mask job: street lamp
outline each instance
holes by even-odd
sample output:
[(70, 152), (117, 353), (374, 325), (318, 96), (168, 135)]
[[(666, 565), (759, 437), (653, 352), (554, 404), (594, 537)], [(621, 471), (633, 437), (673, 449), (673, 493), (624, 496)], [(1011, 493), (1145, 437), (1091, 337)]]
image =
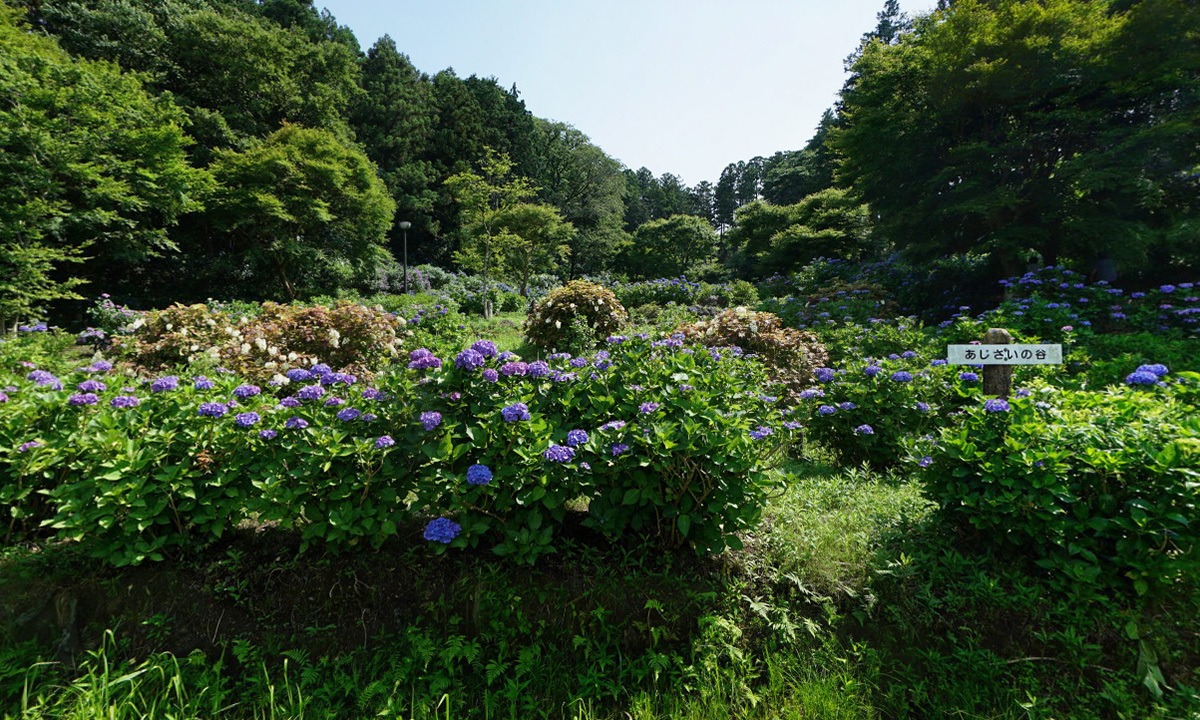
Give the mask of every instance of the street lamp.
[(407, 231), (411, 226), (411, 222), (407, 221), (400, 221), (397, 226), (404, 232), (403, 247), (404, 286), (404, 293), (409, 295), (407, 258)]

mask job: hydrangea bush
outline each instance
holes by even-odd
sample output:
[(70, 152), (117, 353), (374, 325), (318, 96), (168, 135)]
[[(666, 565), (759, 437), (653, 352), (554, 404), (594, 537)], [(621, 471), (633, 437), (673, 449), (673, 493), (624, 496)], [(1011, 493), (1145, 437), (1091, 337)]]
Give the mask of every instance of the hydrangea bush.
[(40, 369), (5, 375), (0, 406), (0, 501), (12, 509), (11, 532), (53, 531), (60, 539), (87, 541), (94, 554), (118, 565), (163, 557), (170, 549), (218, 539), (244, 522), (295, 529), (305, 541), (336, 549), (384, 542), (415, 521), (426, 525), (425, 537), (438, 549), (482, 545), (528, 561), (552, 549), (555, 531), (573, 508), (586, 508), (586, 524), (611, 537), (634, 530), (709, 552), (740, 544), (735, 533), (756, 522), (764, 494), (779, 481), (767, 471), (794, 434), (761, 391), (762, 369), (733, 350), (683, 347), (683, 342), (613, 337), (605, 349), (583, 357), (557, 356), (529, 363), (482, 340), (452, 357), (421, 349), (410, 352), (408, 363), (368, 384), (323, 365), (289, 370), (291, 393), (280, 398), (229, 372), (136, 380), (101, 362), (56, 375)]
[(584, 280), (575, 280), (562, 287), (550, 292), (532, 308), (523, 325), (526, 339), (529, 344), (552, 351), (566, 349), (573, 322), (579, 319), (590, 337), (597, 342), (618, 332), (628, 317), (626, 310), (611, 291), (597, 284)]
[(1153, 365), (1130, 372), (1129, 385), (1101, 391), (1060, 390), (1046, 385), (1028, 396), (971, 403), (960, 421), (917, 449), (923, 456), (923, 481), (951, 524), (969, 532), (978, 544), (998, 551), (1027, 555), (1079, 593), (1112, 586), (1140, 595), (1162, 597), (1200, 568), (1200, 496), (1196, 492), (1200, 470), (1200, 373), (1169, 374), (1165, 366)]

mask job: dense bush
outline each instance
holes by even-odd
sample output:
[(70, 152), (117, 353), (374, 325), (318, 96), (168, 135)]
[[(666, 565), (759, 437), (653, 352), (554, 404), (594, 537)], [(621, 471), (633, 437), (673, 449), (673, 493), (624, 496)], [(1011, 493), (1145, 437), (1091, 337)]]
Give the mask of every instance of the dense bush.
[(551, 549), (555, 528), (578, 502), (587, 507), (586, 523), (612, 538), (628, 531), (657, 535), (670, 544), (690, 543), (703, 552), (739, 545), (734, 533), (756, 522), (764, 495), (778, 480), (766, 471), (792, 434), (759, 391), (762, 370), (733, 351), (684, 348), (679, 340), (613, 339), (605, 352), (527, 364), (483, 341), (444, 361), (426, 350), (413, 351), (409, 366), (368, 386), (323, 367), (290, 373), (295, 393), (278, 401), (229, 372), (194, 378), (165, 377), (138, 383), (101, 363), (56, 377), (38, 373), (5, 376), (11, 387), (0, 400), (0, 499), (14, 511), (14, 530), (30, 531), (47, 518), (60, 538), (89, 541), (93, 553), (119, 565), (162, 556), (168, 548), (217, 539), (243, 521), (298, 529), (306, 540), (336, 549), (395, 537), (403, 523), (430, 520), (424, 536), (440, 548), (490, 544), (500, 553), (531, 559)]
[(930, 496), (943, 508), (947, 520), (961, 528), (971, 528), (978, 543), (997, 550), (1032, 555), (1038, 563), (1080, 592), (1110, 587), (1161, 597), (1200, 567), (1197, 542), (1200, 537), (1200, 501), (1195, 490), (1200, 464), (1200, 413), (1197, 409), (1199, 374), (1184, 373), (1185, 378), (1158, 380), (1167, 369), (1159, 364), (1129, 375), (1132, 386), (1103, 391), (1063, 391), (1047, 387), (1026, 397), (975, 402), (956, 426), (944, 429), (923, 451), (928, 454), (923, 475)]
[(550, 292), (532, 308), (523, 325), (526, 340), (532, 345), (553, 351), (566, 348), (573, 344), (572, 332), (574, 326), (578, 326), (592, 342), (598, 342), (618, 332), (628, 315), (625, 309), (612, 292), (594, 283), (582, 280), (575, 280), (562, 287)]
[(847, 325), (868, 324), (892, 317), (895, 313), (895, 305), (888, 299), (886, 290), (881, 286), (869, 283), (847, 283), (835, 282), (830, 285), (818, 288), (807, 294), (768, 299), (759, 304), (760, 309), (779, 315), (788, 326), (799, 329), (836, 327)]
[(685, 277), (665, 278), (628, 283), (613, 283), (612, 290), (624, 307), (630, 308), (648, 304), (665, 305), (672, 302), (681, 306), (706, 305), (724, 308), (743, 305), (752, 305), (758, 301), (758, 291), (754, 286), (743, 280), (718, 284), (690, 281)]
[(768, 313), (750, 311), (742, 306), (722, 312), (712, 319), (681, 325), (677, 330), (686, 341), (699, 343), (710, 347), (737, 346), (763, 363), (772, 382), (772, 392), (778, 391), (793, 403), (802, 391), (814, 383), (814, 372), (828, 363), (828, 354), (814, 334), (784, 327), (777, 316)]
[(234, 317), (213, 310), (206, 305), (176, 306), (148, 313), (134, 324), (134, 334), (120, 337), (115, 348), (120, 354), (145, 369), (155, 371), (200, 360), (229, 367), (250, 380), (261, 382), (281, 378), (290, 368), (306, 368), (322, 362), (340, 371), (367, 375), (380, 369), (398, 352), (405, 320), (382, 311), (339, 300), (333, 307), (297, 307), (266, 302), (262, 304), (256, 317)]

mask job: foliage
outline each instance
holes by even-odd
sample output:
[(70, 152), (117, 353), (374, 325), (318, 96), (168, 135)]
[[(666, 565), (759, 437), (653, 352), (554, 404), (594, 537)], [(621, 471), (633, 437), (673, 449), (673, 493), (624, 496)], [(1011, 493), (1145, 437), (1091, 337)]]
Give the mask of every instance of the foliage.
[(219, 187), (210, 203), (212, 216), (220, 228), (229, 233), (236, 262), (249, 265), (258, 290), (293, 300), (324, 287), (362, 283), (388, 255), (380, 243), (392, 221), (395, 206), (367, 158), (359, 151), (343, 143), (328, 131), (286, 125), (244, 152), (220, 151), (212, 168)]
[(634, 236), (623, 252), (623, 270), (635, 277), (672, 276), (683, 275), (714, 257), (718, 239), (710, 224), (699, 218), (688, 215), (673, 215), (667, 218), (652, 220), (638, 227)]
[(564, 347), (562, 343), (576, 318), (583, 318), (588, 335), (594, 343), (616, 334), (628, 316), (626, 310), (611, 291), (588, 281), (575, 280), (562, 287), (549, 293), (532, 307), (524, 324), (524, 329), (528, 343), (538, 347), (553, 350)]
[(948, 523), (973, 530), (974, 541), (1001, 552), (1027, 553), (1075, 592), (1095, 593), (1111, 588), (1157, 598), (1168, 596), (1195, 571), (1198, 510), (1194, 480), (1200, 463), (1200, 433), (1195, 404), (1200, 375), (1185, 372), (1177, 379), (1167, 379), (1164, 389), (1136, 386), (1104, 391), (1061, 391), (1050, 388), (1000, 404), (996, 401), (972, 404), (958, 426), (942, 429), (935, 444), (923, 448), (932, 459), (922, 476), (930, 495), (942, 508)]
[(760, 308), (778, 315), (787, 325), (798, 329), (819, 328), (826, 329), (841, 326), (858, 326), (875, 323), (893, 317), (895, 310), (885, 289), (872, 283), (835, 283), (812, 290), (807, 295), (772, 298), (760, 303)]
[(611, 288), (623, 306), (630, 308), (651, 303), (663, 305), (673, 302), (680, 305), (700, 305), (724, 308), (755, 304), (758, 298), (757, 290), (748, 282), (741, 280), (718, 284), (690, 281), (684, 275), (677, 278), (663, 278), (627, 283), (614, 283)]
[(744, 306), (724, 311), (712, 319), (681, 325), (677, 330), (687, 341), (700, 343), (713, 348), (735, 346), (750, 354), (762, 363), (773, 385), (769, 392), (780, 390), (788, 402), (795, 402), (799, 393), (813, 384), (815, 370), (828, 363), (828, 355), (816, 335), (784, 327), (777, 316), (768, 313), (748, 311)]

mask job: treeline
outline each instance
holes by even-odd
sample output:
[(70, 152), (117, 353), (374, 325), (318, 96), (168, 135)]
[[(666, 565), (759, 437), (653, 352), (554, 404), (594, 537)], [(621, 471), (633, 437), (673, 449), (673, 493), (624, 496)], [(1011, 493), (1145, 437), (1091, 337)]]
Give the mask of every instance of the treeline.
[[(931, 14), (909, 19), (889, 0), (846, 64), (849, 77), (805, 147), (730, 164), (716, 181), (687, 186), (677, 175), (625, 168), (574, 127), (532, 116), (517, 93), (492, 79), (420, 72), (387, 35), (363, 52), (351, 31), (303, 0), (72, 0), (7, 0), (0, 10), (0, 317), (17, 317), (83, 283), (147, 303), (221, 296), (289, 298), (344, 288), (391, 290), (400, 286), (396, 256), (467, 268), (487, 267), (509, 276), (552, 271), (566, 277), (611, 270), (634, 278), (688, 273), (710, 278), (787, 272), (818, 256), (865, 258), (899, 250), (924, 258), (967, 253), (989, 254), (999, 275), (1021, 268), (1031, 257), (1170, 274), (1200, 266), (1200, 9), (1190, 0), (947, 0)], [(507, 206), (497, 198), (469, 208), (461, 191), (478, 181), (483, 188), (523, 187)]]

